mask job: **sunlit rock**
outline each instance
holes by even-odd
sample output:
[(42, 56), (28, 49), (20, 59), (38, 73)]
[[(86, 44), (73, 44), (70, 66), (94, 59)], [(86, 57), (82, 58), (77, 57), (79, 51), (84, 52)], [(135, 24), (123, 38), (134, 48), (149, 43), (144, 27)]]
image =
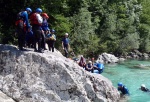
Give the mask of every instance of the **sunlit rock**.
[(116, 88), (112, 86), (112, 83), (106, 78), (101, 75), (97, 74), (93, 74), (86, 71), (80, 67), (73, 61), (64, 57), (58, 50), (53, 53), (49, 51), (45, 51), (44, 53), (37, 53), (32, 51), (32, 49), (28, 49), (28, 51), (20, 51), (14, 46), (4, 45), (0, 45), (0, 89), (9, 96), (10, 96), (14, 99), (20, 102), (117, 102), (119, 98), (119, 94)]

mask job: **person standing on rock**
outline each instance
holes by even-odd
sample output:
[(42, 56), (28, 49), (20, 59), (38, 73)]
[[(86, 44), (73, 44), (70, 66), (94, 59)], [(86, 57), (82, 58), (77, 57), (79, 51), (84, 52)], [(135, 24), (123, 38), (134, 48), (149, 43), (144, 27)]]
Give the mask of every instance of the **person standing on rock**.
[(126, 86), (121, 83), (123, 82), (119, 82), (118, 85), (118, 91), (121, 91), (121, 96), (125, 95), (129, 95), (129, 91), (127, 87)]
[(17, 15), (17, 21), (15, 23), (17, 29), (18, 41), (19, 50), (25, 50), (23, 48), (25, 45), (25, 39), (26, 31), (27, 33), (30, 28), (29, 20), (28, 19), (28, 15), (32, 12), (31, 8), (26, 8), (26, 10), (24, 11), (19, 12)]
[(70, 47), (68, 35), (68, 33), (65, 33), (65, 36), (62, 40), (62, 47), (65, 53), (65, 57), (68, 58), (69, 51)]
[[(42, 13), (42, 9), (41, 8), (37, 8), (35, 13), (33, 13), (30, 17), (30, 19), (33, 31), (34, 39), (34, 51), (37, 52), (43, 53), (42, 46), (42, 34), (44, 33), (41, 27), (43, 22), (43, 19), (40, 14)], [(36, 43), (38, 43), (38, 48), (37, 50)]]
[(53, 29), (52, 28), (51, 33), (49, 39), (47, 43), (48, 43), (49, 51), (50, 51), (54, 52), (55, 44), (56, 39), (55, 30)]
[(42, 44), (41, 44), (43, 49), (46, 50), (47, 50), (46, 47), (45, 43), (46, 45), (46, 41), (45, 37), (46, 33), (49, 29), (48, 22), (49, 17), (47, 13), (42, 13), (41, 15), (43, 19), (42, 26), (42, 31), (43, 29), (44, 33), (42, 33)]

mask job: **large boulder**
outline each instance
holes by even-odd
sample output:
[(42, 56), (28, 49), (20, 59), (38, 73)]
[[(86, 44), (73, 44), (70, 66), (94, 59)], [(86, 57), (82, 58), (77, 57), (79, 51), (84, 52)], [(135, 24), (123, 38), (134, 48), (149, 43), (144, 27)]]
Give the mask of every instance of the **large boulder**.
[[(111, 54), (106, 53), (102, 53), (101, 56), (100, 54), (97, 60), (101, 63), (116, 63), (120, 61), (119, 58), (118, 58)], [(123, 60), (122, 57), (121, 60)]]
[(28, 50), (30, 51), (20, 51), (14, 46), (4, 45), (0, 45), (0, 90), (1, 90), (9, 96), (16, 100), (20, 102), (117, 102), (119, 98), (119, 93), (109, 80), (101, 75), (97, 74), (93, 74), (88, 72), (84, 70), (80, 67), (73, 61), (64, 57), (63, 56), (59, 51), (52, 52), (48, 51), (46, 51), (43, 53), (38, 53)]

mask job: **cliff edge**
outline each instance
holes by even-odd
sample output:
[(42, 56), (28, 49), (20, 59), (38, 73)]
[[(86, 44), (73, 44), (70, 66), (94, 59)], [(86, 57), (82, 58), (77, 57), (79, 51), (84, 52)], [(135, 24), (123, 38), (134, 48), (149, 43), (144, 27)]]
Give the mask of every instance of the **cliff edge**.
[(101, 75), (97, 74), (90, 73), (84, 70), (80, 67), (73, 61), (64, 57), (59, 51), (52, 52), (48, 51), (43, 52), (45, 53), (40, 53), (34, 52), (30, 49), (27, 51), (20, 51), (14, 46), (8, 45), (4, 45), (0, 44), (0, 90), (7, 95), (12, 98), (16, 101), (23, 102), (117, 102), (119, 98), (119, 93), (109, 80)]

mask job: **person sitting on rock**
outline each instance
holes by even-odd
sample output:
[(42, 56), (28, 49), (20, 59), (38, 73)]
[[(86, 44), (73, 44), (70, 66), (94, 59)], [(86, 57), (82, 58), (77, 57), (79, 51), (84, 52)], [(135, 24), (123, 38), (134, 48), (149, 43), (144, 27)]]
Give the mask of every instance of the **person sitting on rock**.
[(84, 57), (83, 56), (82, 54), (79, 61), (79, 66), (80, 66), (84, 68), (85, 68), (86, 64), (86, 61)]
[(89, 61), (86, 66), (85, 69), (85, 70), (89, 71), (93, 73), (93, 69), (94, 71), (92, 61)]
[(150, 90), (147, 88), (146, 87), (144, 84), (142, 84), (140, 90), (146, 92), (150, 92)]
[(118, 91), (121, 91), (121, 96), (125, 95), (129, 95), (129, 91), (126, 86), (121, 83), (123, 82), (119, 82), (118, 85)]

